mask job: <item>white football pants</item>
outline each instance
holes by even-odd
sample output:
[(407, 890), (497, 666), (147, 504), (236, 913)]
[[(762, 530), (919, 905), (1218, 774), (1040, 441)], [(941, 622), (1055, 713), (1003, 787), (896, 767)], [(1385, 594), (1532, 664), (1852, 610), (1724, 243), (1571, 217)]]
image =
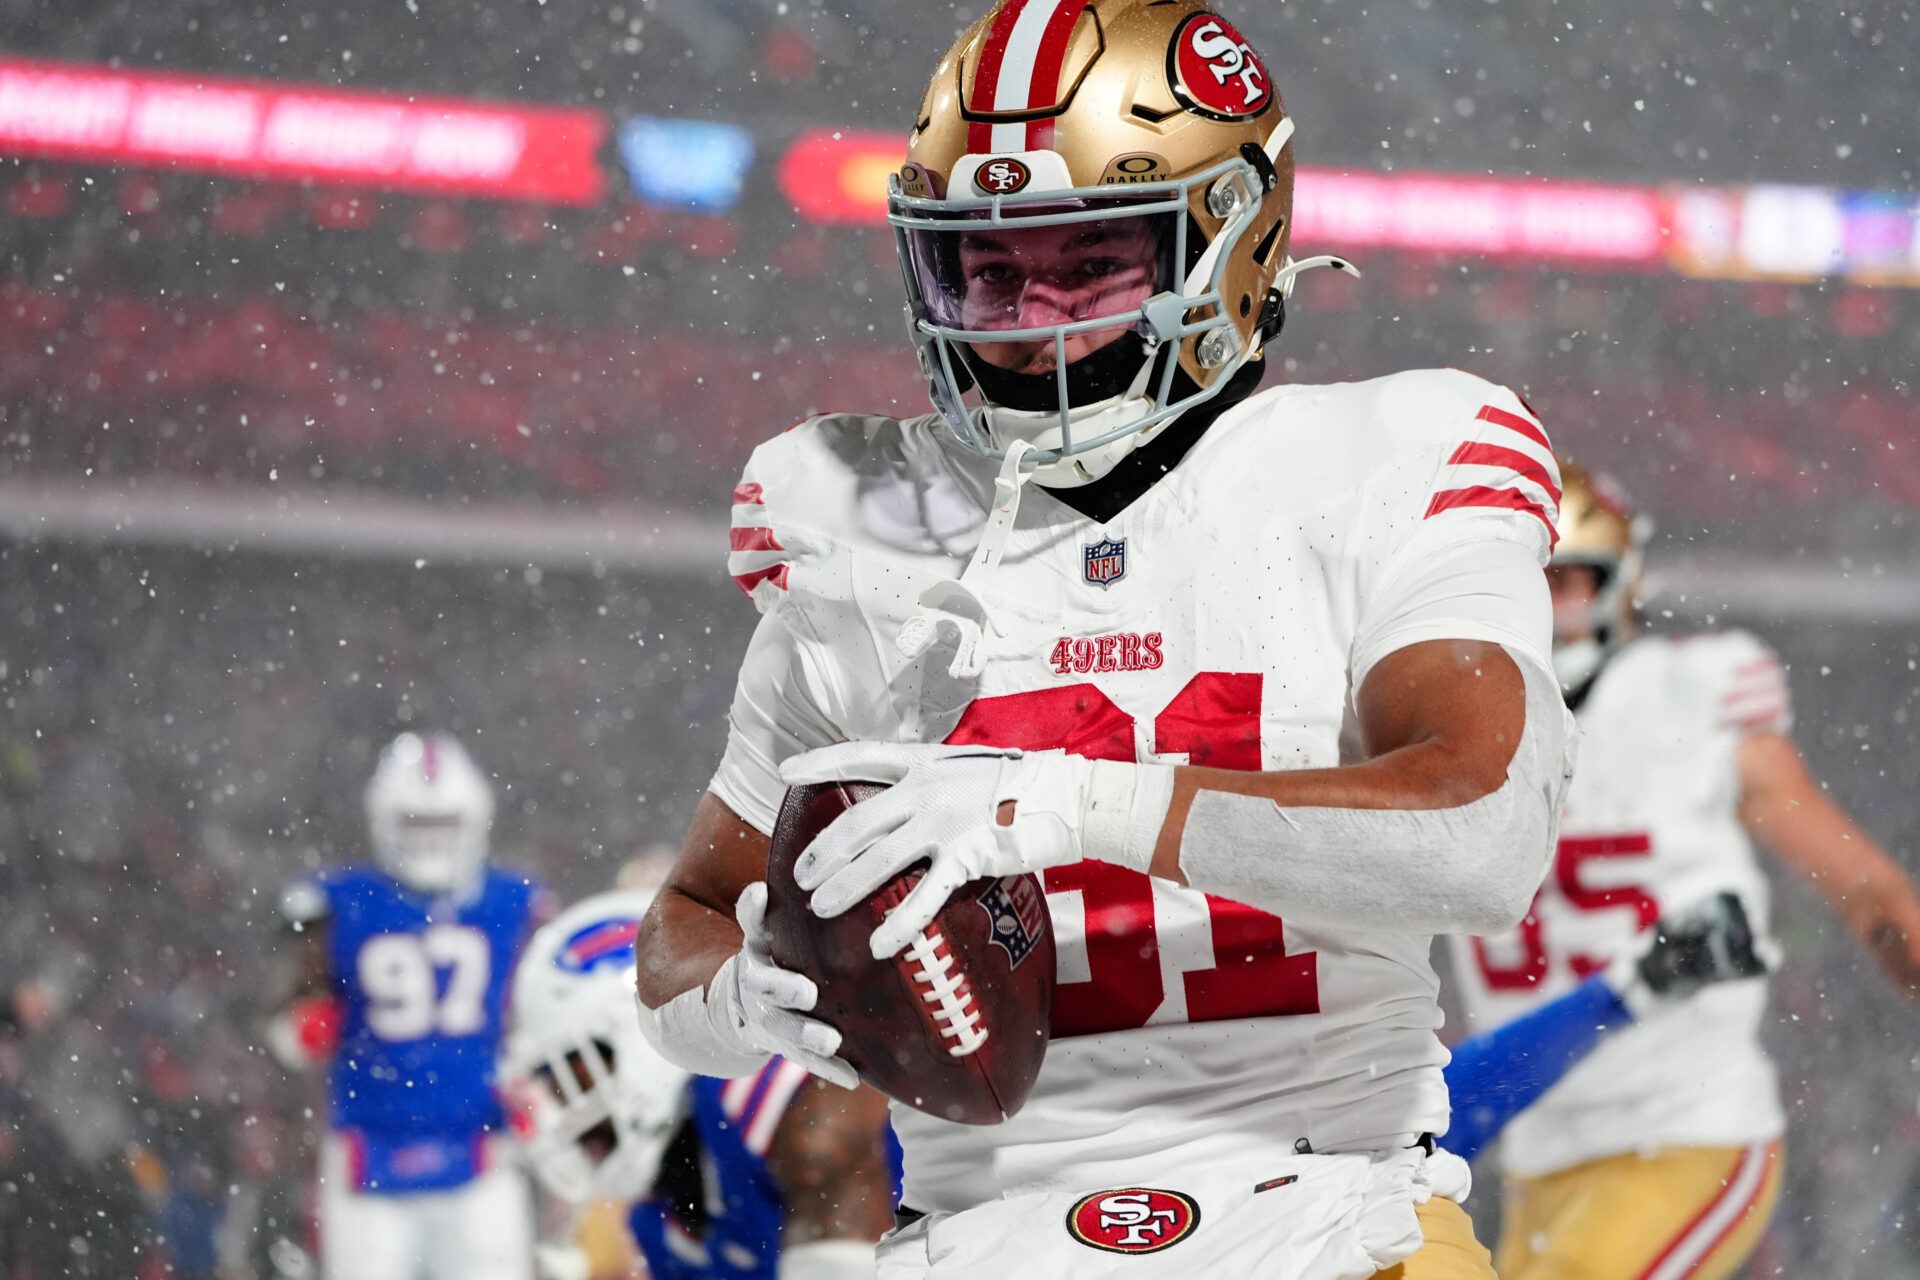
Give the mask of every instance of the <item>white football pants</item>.
[(322, 1271), (327, 1280), (532, 1280), (533, 1216), (528, 1186), (502, 1142), (490, 1154), (487, 1171), (465, 1186), (448, 1191), (401, 1194), (367, 1194), (351, 1188), (346, 1145), (337, 1135), (329, 1135), (321, 1148), (320, 1233)]
[(1012, 1277), (1045, 1277), (1049, 1280), (1111, 1280), (1115, 1276), (1160, 1280), (1255, 1277), (1265, 1280), (1368, 1280), (1418, 1251), (1424, 1242), (1418, 1207), (1435, 1196), (1463, 1200), (1471, 1180), (1464, 1162), (1442, 1151), (1430, 1161), (1418, 1147), (1369, 1155), (1307, 1155), (1219, 1166), (1192, 1176), (1170, 1169), (1156, 1188), (1120, 1187), (1091, 1193), (1041, 1192), (1009, 1196), (957, 1213), (932, 1213), (886, 1235), (876, 1249), (879, 1280), (1008, 1280)]

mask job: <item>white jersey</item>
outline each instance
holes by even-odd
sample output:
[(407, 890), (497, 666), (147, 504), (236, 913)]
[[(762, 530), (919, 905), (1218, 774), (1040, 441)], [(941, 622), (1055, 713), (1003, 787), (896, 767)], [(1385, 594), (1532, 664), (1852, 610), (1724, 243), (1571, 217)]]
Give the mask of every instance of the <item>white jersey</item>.
[[(1786, 731), (1791, 723), (1785, 681), (1776, 657), (1746, 632), (1728, 632), (1681, 639), (1641, 638), (1626, 645), (1603, 669), (1577, 716), (1581, 728), (1580, 763), (1568, 791), (1558, 855), (1527, 921), (1505, 938), (1454, 939), (1454, 955), (1473, 1033), (1494, 1029), (1564, 994), (1622, 950), (1660, 916), (1727, 890), (1740, 894), (1760, 931), (1767, 923), (1767, 885), (1738, 816), (1737, 747), (1748, 733)], [(1757, 1039), (1767, 984), (1755, 979), (1712, 987), (1609, 1038), (1504, 1132), (1504, 1167), (1531, 1176), (1627, 1151), (1678, 1146), (1737, 1146), (1770, 1140), (1785, 1128), (1772, 1068)]]
[[(734, 495), (733, 574), (766, 615), (745, 663), (715, 794), (752, 825), (770, 831), (782, 793), (776, 763), (797, 750), (841, 740), (947, 741), (1070, 751), (1090, 758), (1274, 770), (1338, 765), (1358, 683), (1387, 652), (1428, 639), (1461, 638), (1504, 643), (1545, 667), (1549, 618), (1543, 574), (1557, 508), (1557, 474), (1545, 434), (1513, 393), (1458, 371), (1422, 371), (1356, 384), (1275, 387), (1223, 412), (1178, 466), (1107, 524), (1097, 523), (1029, 484), (998, 565), (966, 579), (989, 613), (985, 671), (975, 680), (950, 676), (950, 643), (908, 662), (895, 640), (926, 588), (959, 576), (983, 526), (996, 466), (957, 448), (938, 421), (835, 416), (812, 420), (759, 447)], [(1427, 936), (1295, 927), (1272, 915), (1098, 860), (1044, 872), (1059, 959), (1053, 1039), (1031, 1099), (1012, 1121), (988, 1128), (956, 1125), (896, 1106), (894, 1122), (907, 1154), (905, 1202), (922, 1211), (957, 1211), (1013, 1191), (1087, 1188), (1259, 1154), (1405, 1144), (1448, 1120), (1436, 989)], [(1434, 595), (1421, 565), (1466, 545), (1511, 568), (1509, 591), (1461, 590), (1444, 616), (1395, 608), (1408, 594)]]

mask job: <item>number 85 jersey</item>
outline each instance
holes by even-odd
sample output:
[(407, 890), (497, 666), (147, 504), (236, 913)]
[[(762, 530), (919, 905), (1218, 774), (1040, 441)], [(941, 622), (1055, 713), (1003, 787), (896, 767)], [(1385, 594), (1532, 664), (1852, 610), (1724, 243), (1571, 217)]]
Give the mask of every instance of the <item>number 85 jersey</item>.
[[(843, 740), (949, 741), (1259, 771), (1339, 765), (1357, 687), (1380, 657), (1420, 641), (1454, 638), (1500, 642), (1543, 668), (1550, 619), (1541, 567), (1550, 551), (1559, 490), (1550, 448), (1537, 422), (1512, 393), (1459, 371), (1424, 371), (1350, 385), (1276, 387), (1223, 411), (1177, 465), (1107, 523), (1090, 520), (1038, 486), (1025, 487), (996, 564), (965, 573), (979, 626), (978, 675), (955, 674), (956, 630), (911, 660), (896, 639), (930, 587), (949, 603), (993, 503), (994, 465), (955, 447), (937, 420), (834, 416), (810, 420), (759, 448), (734, 494), (731, 573), (765, 615), (743, 665), (715, 795), (755, 828), (770, 832), (781, 797), (778, 762), (802, 750)], [(906, 1169), (903, 1202), (923, 1211), (958, 1211), (1007, 1193), (1119, 1185), (1269, 1152), (1403, 1146), (1448, 1119), (1430, 938), (1293, 921), (1096, 860), (1044, 873), (1059, 957), (1052, 1043), (1026, 1108), (999, 1127), (958, 1126), (896, 1107)]]
[[(1787, 732), (1791, 719), (1785, 677), (1775, 656), (1747, 632), (1732, 631), (1681, 638), (1642, 637), (1629, 642), (1604, 666), (1579, 710), (1581, 764), (1567, 793), (1557, 856), (1527, 918), (1506, 936), (1454, 940), (1453, 959), (1473, 1033), (1497, 1028), (1563, 995), (1622, 951), (1657, 920), (1724, 891), (1739, 894), (1759, 931), (1767, 928), (1768, 887), (1740, 818), (1739, 747), (1749, 735)], [(1503, 1165), (1516, 1175), (1535, 1176), (1622, 1152), (1682, 1146), (1743, 1146), (1776, 1138), (1785, 1128), (1772, 1067), (1759, 1041), (1767, 983), (1758, 979), (1713, 985), (1609, 1038), (1506, 1130), (1502, 1144)]]

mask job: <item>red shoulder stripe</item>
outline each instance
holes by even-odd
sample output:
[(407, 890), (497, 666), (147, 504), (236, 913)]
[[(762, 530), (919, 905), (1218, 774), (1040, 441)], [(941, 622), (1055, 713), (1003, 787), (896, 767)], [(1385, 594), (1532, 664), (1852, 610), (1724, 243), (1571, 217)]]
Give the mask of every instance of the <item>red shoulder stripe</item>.
[(749, 504), (757, 504), (764, 505), (763, 488), (759, 482), (743, 481), (734, 488), (732, 495), (732, 501), (734, 505)]
[(730, 528), (730, 548), (734, 551), (780, 551), (785, 549), (776, 539), (772, 530), (763, 526), (745, 526)]
[(1461, 445), (1448, 460), (1449, 464), (1466, 464), (1504, 467), (1540, 485), (1557, 505), (1561, 500), (1562, 492), (1547, 469), (1531, 455), (1504, 446), (1479, 442), (1470, 442)]
[(733, 579), (742, 592), (751, 597), (756, 586), (765, 581), (770, 581), (783, 590), (788, 589), (789, 564), (783, 562), (774, 566), (741, 574), (733, 575)]
[(1525, 512), (1538, 518), (1549, 532), (1550, 545), (1557, 544), (1558, 534), (1551, 519), (1534, 500), (1518, 490), (1509, 488), (1497, 489), (1482, 485), (1441, 491), (1435, 494), (1423, 518), (1430, 518), (1444, 511), (1458, 508), (1477, 507), (1499, 508)]
[(1516, 431), (1541, 447), (1551, 451), (1551, 444), (1541, 428), (1535, 422), (1492, 405), (1484, 405), (1476, 416), (1477, 420), (1484, 421)]

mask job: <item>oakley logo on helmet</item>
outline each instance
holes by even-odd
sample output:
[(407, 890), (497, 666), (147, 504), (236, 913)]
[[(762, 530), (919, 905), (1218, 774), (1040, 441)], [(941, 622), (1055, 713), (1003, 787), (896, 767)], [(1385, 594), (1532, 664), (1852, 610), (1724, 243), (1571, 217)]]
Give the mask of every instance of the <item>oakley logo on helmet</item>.
[(1186, 1238), (1198, 1225), (1200, 1213), (1197, 1203), (1185, 1194), (1160, 1189), (1128, 1188), (1093, 1193), (1077, 1201), (1068, 1211), (1066, 1224), (1070, 1234), (1080, 1243), (1099, 1250), (1131, 1254), (1153, 1253), (1168, 1248)]
[(1139, 152), (1120, 156), (1110, 161), (1101, 179), (1101, 185), (1122, 185), (1163, 181), (1170, 175), (1171, 167), (1164, 158), (1154, 153)]
[(1271, 81), (1263, 62), (1234, 26), (1216, 14), (1202, 13), (1190, 16), (1177, 28), (1169, 53), (1169, 79), (1179, 100), (1190, 110), (1213, 119), (1233, 121), (1260, 115), (1272, 100)]
[(974, 176), (974, 184), (981, 193), (989, 195), (1004, 195), (1017, 192), (1025, 188), (1031, 180), (1031, 171), (1025, 163), (1013, 158), (999, 158), (982, 165)]

